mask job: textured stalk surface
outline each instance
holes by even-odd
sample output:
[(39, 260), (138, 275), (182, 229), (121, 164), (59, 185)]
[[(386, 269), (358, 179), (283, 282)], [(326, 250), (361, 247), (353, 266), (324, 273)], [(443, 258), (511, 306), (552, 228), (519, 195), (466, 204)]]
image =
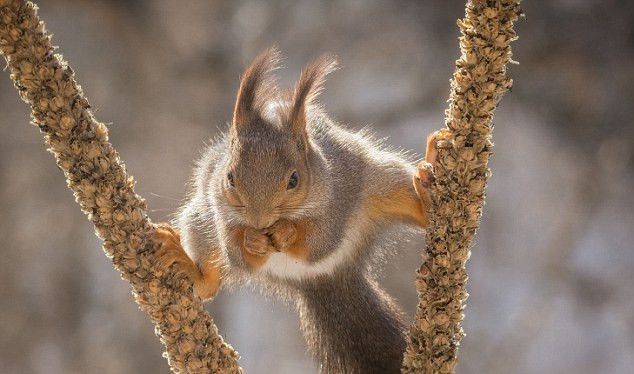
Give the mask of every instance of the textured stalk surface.
[(466, 291), (467, 276), (465, 265), (469, 257), (472, 240), (479, 225), (485, 198), (485, 190), (490, 171), (487, 165), (492, 146), (492, 121), (493, 113), (501, 97), (513, 84), (506, 74), (506, 65), (512, 61), (510, 43), (517, 38), (512, 26), (521, 14), (519, 0), (472, 0), (467, 2), (465, 17), (457, 22), (462, 34), (460, 38), (461, 56), (456, 62), (456, 69), (452, 78), (449, 108), (446, 112), (446, 134), (439, 143), (439, 164), (435, 171), (436, 179), (432, 186), (432, 198), (431, 225), (427, 231), (426, 260), (417, 272), (416, 286), (419, 297), (415, 318), (410, 330), (408, 346), (404, 356), (403, 373), (451, 373), (456, 369), (458, 348), (464, 333), (462, 327), (464, 303), (468, 295)]
[(108, 132), (105, 125), (95, 120), (80, 87), (74, 80), (73, 72), (60, 55), (56, 55), (44, 24), (37, 15), (37, 8), (33, 3), (20, 0), (0, 0), (0, 50), (7, 62), (12, 80), (23, 100), (31, 106), (33, 123), (43, 132), (48, 149), (55, 157), (58, 166), (65, 174), (68, 186), (74, 193), (76, 200), (94, 225), (97, 234), (103, 241), (103, 249), (123, 278), (131, 284), (135, 300), (150, 317), (156, 327), (156, 332), (165, 346), (168, 362), (173, 372), (218, 373), (240, 372), (237, 352), (220, 337), (211, 317), (205, 311), (200, 300), (193, 297), (190, 282), (184, 277), (158, 273), (153, 269), (155, 246), (151, 238), (155, 228), (147, 216), (145, 201), (133, 191), (133, 178), (128, 175), (117, 153), (108, 140)]

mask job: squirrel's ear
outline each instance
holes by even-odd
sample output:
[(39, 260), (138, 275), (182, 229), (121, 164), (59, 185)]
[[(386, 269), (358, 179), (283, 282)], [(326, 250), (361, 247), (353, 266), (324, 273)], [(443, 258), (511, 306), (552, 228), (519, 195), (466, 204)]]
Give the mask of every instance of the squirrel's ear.
[(302, 72), (298, 81), (295, 86), (286, 120), (291, 127), (294, 133), (303, 134), (306, 130), (306, 107), (315, 103), (316, 99), (323, 89), (323, 85), (327, 75), (337, 69), (337, 62), (334, 56), (326, 54), (317, 59), (308, 65)]
[(278, 94), (278, 90), (275, 78), (271, 73), (279, 67), (280, 54), (276, 47), (272, 47), (259, 54), (245, 71), (242, 76), (233, 115), (232, 126), (233, 131), (237, 131), (262, 111), (269, 100)]

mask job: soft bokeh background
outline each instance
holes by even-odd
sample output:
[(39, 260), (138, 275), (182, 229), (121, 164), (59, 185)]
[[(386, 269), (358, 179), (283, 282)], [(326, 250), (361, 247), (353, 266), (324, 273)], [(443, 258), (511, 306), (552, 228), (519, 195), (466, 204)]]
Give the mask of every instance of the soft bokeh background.
[[(496, 112), (495, 149), (486, 210), (469, 265), (469, 297), (458, 373), (626, 373), (634, 368), (634, 164), (634, 3), (614, 0), (534, 0), (523, 3), (528, 19), (516, 26), (521, 38), (514, 46), (515, 59), (522, 63), (510, 69), (516, 85)], [(111, 138), (138, 182), (137, 191), (147, 198), (153, 220), (167, 220), (178, 206), (194, 160), (204, 143), (228, 122), (241, 69), (261, 50), (276, 43), (287, 55), (281, 81), (290, 84), (306, 61), (326, 50), (338, 54), (343, 68), (330, 78), (323, 100), (334, 117), (357, 128), (368, 124), (391, 144), (422, 152), (425, 135), (442, 125), (449, 80), (458, 51), (456, 19), (463, 15), (464, 1), (200, 1), (101, 0), (97, 1), (41, 0), (41, 14), (73, 67), (100, 120), (111, 124)], [(0, 86), (0, 373), (169, 373), (151, 323), (132, 301), (127, 283), (121, 281), (102, 252), (91, 227), (74, 202), (37, 129), (28, 125), (28, 111), (11, 85), (7, 73), (1, 73)], [(220, 296), (208, 306), (226, 339), (239, 350), (247, 373), (309, 373), (317, 370), (305, 349), (295, 313), (280, 302), (264, 299), (256, 292), (245, 290)], [(401, 244), (395, 257), (384, 269), (384, 282), (412, 316), (416, 301), (413, 281), (423, 244), (420, 238)]]

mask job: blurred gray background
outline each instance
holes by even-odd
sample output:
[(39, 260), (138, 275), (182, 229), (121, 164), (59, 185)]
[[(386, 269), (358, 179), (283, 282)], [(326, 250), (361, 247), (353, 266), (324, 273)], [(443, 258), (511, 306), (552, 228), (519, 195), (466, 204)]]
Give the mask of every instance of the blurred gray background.
[[(634, 2), (611, 0), (533, 0), (522, 3), (528, 19), (516, 25), (521, 40), (514, 44), (514, 58), (522, 63), (509, 69), (516, 85), (496, 112), (495, 148), (486, 209), (469, 264), (469, 297), (458, 373), (626, 373), (634, 366), (634, 164)], [(458, 52), (456, 19), (464, 15), (464, 1), (259, 1), (41, 0), (40, 12), (94, 107), (97, 118), (111, 124), (111, 139), (138, 182), (137, 191), (148, 200), (153, 220), (168, 220), (181, 201), (192, 164), (206, 141), (229, 121), (240, 72), (259, 51), (276, 43), (287, 56), (281, 82), (290, 85), (304, 63), (326, 51), (338, 54), (342, 67), (327, 84), (323, 102), (335, 118), (355, 129), (367, 125), (393, 145), (422, 153), (426, 134), (442, 126), (449, 81)], [(151, 323), (132, 300), (127, 284), (112, 269), (86, 218), (82, 215), (36, 128), (28, 125), (29, 112), (3, 71), (0, 82), (0, 373), (169, 373)], [(208, 306), (225, 338), (239, 350), (246, 373), (312, 373), (317, 369), (306, 352), (294, 311), (249, 289), (221, 295)], [(423, 245), (420, 235), (399, 245), (397, 253), (383, 269), (383, 281), (411, 316), (415, 308), (414, 270), (418, 266)]]

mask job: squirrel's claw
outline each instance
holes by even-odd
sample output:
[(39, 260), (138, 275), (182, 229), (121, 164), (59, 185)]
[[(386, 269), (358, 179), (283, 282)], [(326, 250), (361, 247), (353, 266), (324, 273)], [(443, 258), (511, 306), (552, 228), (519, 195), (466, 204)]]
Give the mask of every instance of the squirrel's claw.
[(418, 163), (416, 172), (415, 173), (415, 178), (418, 183), (421, 187), (426, 189), (429, 188), (435, 179), (433, 172), (434, 169), (432, 164), (424, 160)]

